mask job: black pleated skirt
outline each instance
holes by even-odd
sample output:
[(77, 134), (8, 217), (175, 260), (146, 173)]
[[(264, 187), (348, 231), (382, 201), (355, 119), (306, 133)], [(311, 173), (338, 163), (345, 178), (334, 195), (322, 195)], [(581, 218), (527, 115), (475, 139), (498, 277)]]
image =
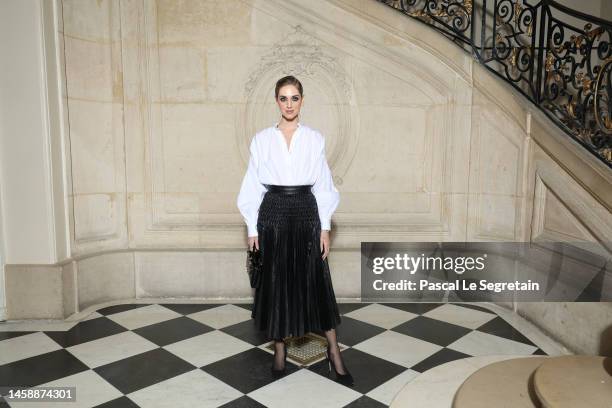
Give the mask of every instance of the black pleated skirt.
[(261, 283), (255, 290), (252, 316), (258, 329), (267, 333), (268, 338), (275, 339), (290, 337), (298, 337), (310, 332), (326, 331), (336, 327), (341, 321), (332, 284), (328, 260), (321, 259), (320, 242), (321, 227), (316, 199), (308, 186), (300, 186), (299, 192), (287, 191), (281, 186), (268, 186), (259, 210), (257, 225), (259, 244), (263, 261), (263, 270)]

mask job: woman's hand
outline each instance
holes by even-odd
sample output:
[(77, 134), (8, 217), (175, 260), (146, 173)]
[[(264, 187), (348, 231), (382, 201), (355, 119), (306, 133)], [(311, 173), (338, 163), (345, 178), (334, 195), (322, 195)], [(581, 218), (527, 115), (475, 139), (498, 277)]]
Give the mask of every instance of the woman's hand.
[(252, 252), (254, 245), (257, 250), (259, 250), (258, 236), (254, 236), (252, 237), (248, 237), (248, 247)]
[(328, 256), (330, 248), (330, 235), (328, 230), (321, 230), (320, 246), (320, 250), (322, 254), (322, 259), (324, 259)]

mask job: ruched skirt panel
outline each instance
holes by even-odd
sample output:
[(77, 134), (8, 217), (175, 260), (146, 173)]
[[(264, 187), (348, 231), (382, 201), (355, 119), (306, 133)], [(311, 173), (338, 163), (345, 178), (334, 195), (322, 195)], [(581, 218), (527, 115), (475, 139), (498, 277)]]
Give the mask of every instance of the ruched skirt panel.
[(321, 259), (320, 242), (321, 226), (315, 197), (309, 189), (289, 193), (269, 188), (260, 206), (257, 225), (260, 250), (262, 251), (263, 271), (261, 284), (255, 291), (252, 316), (258, 329), (266, 332), (270, 340), (296, 336), (301, 336), (309, 332), (325, 331), (336, 327), (341, 321), (332, 284), (328, 260)]

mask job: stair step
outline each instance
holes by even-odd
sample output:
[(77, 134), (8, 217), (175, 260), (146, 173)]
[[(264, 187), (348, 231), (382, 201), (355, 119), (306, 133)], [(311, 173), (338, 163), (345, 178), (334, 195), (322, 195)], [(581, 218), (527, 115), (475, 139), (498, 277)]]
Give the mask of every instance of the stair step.
[(524, 357), (497, 362), (483, 367), (468, 377), (458, 390), (453, 401), (452, 408), (540, 408), (538, 400), (531, 384), (530, 378), (538, 367), (547, 361), (550, 357)]
[(544, 408), (574, 408), (578, 407), (601, 408), (612, 408), (612, 358), (599, 356), (563, 356), (549, 359), (536, 370), (534, 377), (534, 387), (538, 397)]

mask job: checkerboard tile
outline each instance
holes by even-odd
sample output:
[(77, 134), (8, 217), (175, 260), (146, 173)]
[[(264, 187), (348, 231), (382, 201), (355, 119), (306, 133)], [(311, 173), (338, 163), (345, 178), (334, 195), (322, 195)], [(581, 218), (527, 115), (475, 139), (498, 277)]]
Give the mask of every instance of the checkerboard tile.
[(217, 305), (217, 307), (188, 315), (191, 318), (214, 328), (219, 329), (242, 322), (247, 321), (251, 318), (251, 312), (245, 308), (230, 304), (224, 305)]
[(2, 365), (17, 361), (46, 352), (50, 352), (63, 348), (47, 336), (40, 332), (36, 332), (32, 333), (10, 338), (0, 342), (0, 365)]
[(259, 346), (263, 344), (267, 344), (269, 340), (264, 332), (257, 330), (254, 320), (251, 319), (222, 328), (221, 331), (234, 337), (251, 344), (254, 346)]
[(338, 341), (351, 346), (355, 345), (385, 331), (385, 329), (359, 320), (353, 319), (345, 315), (341, 317), (342, 321), (337, 330), (337, 335)]
[(166, 350), (198, 367), (204, 366), (245, 351), (253, 347), (252, 345), (232, 336), (220, 331), (215, 330), (211, 332), (186, 339), (169, 345), (163, 346)]
[[(352, 389), (363, 393), (364, 395), (381, 384), (393, 378), (406, 370), (406, 368), (402, 366), (352, 348), (347, 350), (342, 353), (344, 365), (350, 370), (355, 382)], [(329, 371), (329, 363), (325, 360), (312, 365), (309, 369), (327, 378), (334, 378), (334, 373)]]
[(417, 315), (413, 313), (375, 303), (374, 303), (346, 314), (346, 316), (386, 329), (390, 329), (400, 324), (417, 317)]
[(241, 392), (233, 388), (222, 381), (198, 369), (196, 369), (185, 373), (172, 377), (164, 381), (159, 382), (131, 393), (127, 396), (139, 406), (148, 408), (177, 407), (182, 407), (186, 408), (195, 407), (218, 406), (243, 396)]
[(408, 368), (433, 354), (441, 349), (439, 345), (418, 339), (417, 338), (401, 334), (394, 331), (386, 331), (382, 333), (354, 346), (354, 348), (375, 356), (401, 365)]
[(158, 348), (128, 358), (95, 368), (94, 370), (107, 381), (123, 393), (127, 394), (140, 389), (189, 371), (196, 367), (175, 355), (162, 348)]
[(532, 354), (536, 351), (537, 347), (529, 345), (519, 342), (490, 334), (477, 331), (473, 331), (450, 344), (448, 348), (474, 356), (479, 356), (496, 354), (505, 355), (511, 355)]
[(41, 354), (6, 364), (0, 366), (0, 383), (4, 386), (23, 386), (30, 387), (39, 385), (87, 370), (87, 366), (68, 351), (64, 349)]
[[(342, 322), (337, 331), (344, 362), (356, 381), (351, 388), (337, 383), (324, 358), (303, 366), (289, 359), (285, 376), (277, 380), (271, 376), (272, 352), (266, 349), (270, 339), (256, 329), (251, 318), (251, 304), (117, 304), (102, 309), (64, 330), (34, 330), (30, 324), (22, 330), (0, 331), (0, 384), (12, 386), (71, 385), (78, 386), (79, 404), (69, 406), (123, 407), (192, 406), (215, 407), (313, 406), (338, 407), (383, 407), (388, 405), (399, 390), (422, 373), (445, 362), (476, 355), (497, 354), (543, 354), (541, 349), (509, 323), (486, 308), (474, 304), (408, 303), (339, 303)], [(10, 406), (0, 401), (0, 407)]]
[(70, 353), (86, 364), (90, 368), (98, 367), (158, 348), (157, 345), (131, 331), (126, 331), (121, 333), (109, 336), (72, 346), (67, 348)]
[(452, 304), (446, 304), (424, 313), (424, 316), (457, 325), (472, 329), (474, 329), (495, 318), (495, 314), (491, 312), (486, 312)]
[(61, 346), (66, 348), (72, 346), (103, 338), (112, 335), (124, 332), (128, 329), (105, 317), (103, 316), (98, 318), (84, 321), (77, 324), (67, 331), (49, 331), (43, 332)]
[(131, 330), (179, 317), (182, 315), (162, 306), (154, 304), (108, 315), (107, 317), (111, 320), (128, 329)]
[(442, 346), (446, 346), (467, 334), (472, 330), (442, 321), (423, 316), (418, 317), (400, 325), (394, 328), (393, 331), (417, 338), (423, 340)]
[[(70, 402), (60, 402), (48, 404), (48, 406), (63, 408), (75, 407), (76, 408), (96, 406), (107, 401), (121, 397), (123, 394), (95, 372), (91, 370), (87, 370), (76, 374), (58, 379), (41, 385), (47, 387), (75, 387), (76, 391), (75, 396), (76, 401)], [(40, 407), (46, 404), (38, 402), (24, 403), (16, 404), (17, 407), (32, 408)]]
[(265, 406), (283, 408), (293, 406), (318, 408), (323, 407), (343, 407), (349, 403), (361, 397), (362, 394), (319, 375), (315, 374), (308, 370), (300, 370), (264, 387), (260, 388), (248, 395)]
[(495, 318), (491, 320), (479, 327), (478, 326), (478, 331), (495, 335), (501, 337), (520, 342), (530, 345), (534, 345), (531, 341), (508, 323), (499, 317), (495, 317)]

